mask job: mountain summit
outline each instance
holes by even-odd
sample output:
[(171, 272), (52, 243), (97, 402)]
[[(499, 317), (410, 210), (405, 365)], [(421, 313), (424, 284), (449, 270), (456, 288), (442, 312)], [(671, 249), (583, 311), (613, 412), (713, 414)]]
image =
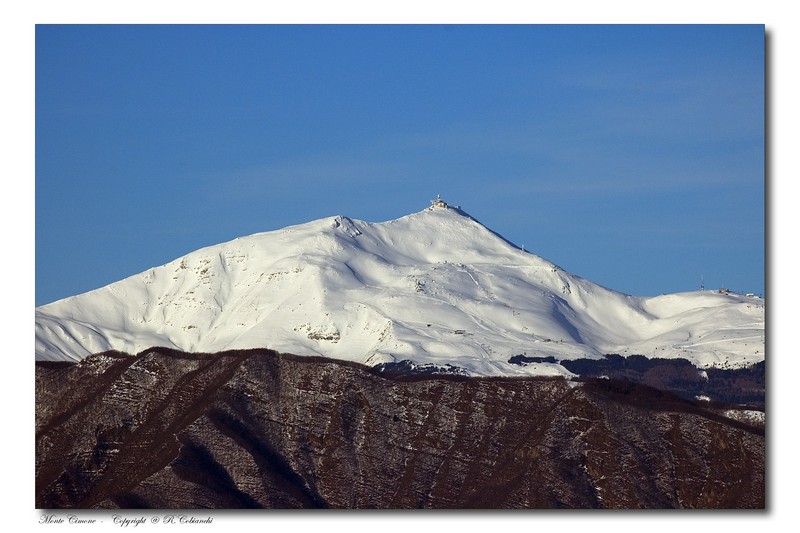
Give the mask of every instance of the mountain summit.
[[(375, 224), (338, 216), (240, 238), (203, 249), (94, 291), (68, 298), (36, 308), (36, 360), (76, 360), (111, 349), (135, 354), (155, 345), (191, 352), (214, 352), (233, 349), (264, 348), (301, 355), (318, 355), (373, 365), (404, 362), (412, 367), (433, 366), (471, 375), (569, 375), (557, 361), (583, 358), (598, 359), (609, 353), (688, 359), (699, 367), (743, 367), (764, 360), (764, 302), (759, 298), (703, 291), (639, 298), (610, 290), (571, 274), (544, 259), (522, 250), (439, 197), (428, 209), (394, 220)], [(522, 354), (541, 361), (522, 366), (511, 364), (508, 359)]]

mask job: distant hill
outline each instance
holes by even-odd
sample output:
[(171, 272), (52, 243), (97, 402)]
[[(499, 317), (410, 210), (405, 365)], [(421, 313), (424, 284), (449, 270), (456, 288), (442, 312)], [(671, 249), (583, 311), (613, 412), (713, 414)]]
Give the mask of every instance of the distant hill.
[[(443, 203), (389, 222), (371, 223), (336, 216), (278, 230), (252, 235), (203, 249), (102, 288), (36, 308), (36, 359), (40, 361), (78, 361), (92, 354), (115, 350), (135, 354), (155, 345), (193, 353), (262, 348), (289, 353), (321, 356), (367, 364), (441, 368), (468, 376), (574, 376), (566, 361), (603, 360), (606, 354), (643, 355), (650, 358), (685, 359), (700, 368), (745, 368), (764, 361), (764, 300), (749, 296), (705, 290), (646, 298), (622, 294), (573, 275), (546, 260), (516, 246), (458, 209)], [(523, 365), (509, 362), (514, 357), (536, 358)]]

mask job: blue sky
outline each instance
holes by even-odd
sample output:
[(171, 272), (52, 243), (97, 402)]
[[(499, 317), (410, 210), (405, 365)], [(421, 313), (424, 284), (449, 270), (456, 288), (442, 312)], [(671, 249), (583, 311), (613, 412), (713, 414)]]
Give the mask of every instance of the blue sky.
[(335, 26), (36, 26), (36, 305), (88, 291), (169, 261), (195, 249), (245, 235), (338, 214), (377, 223), (423, 209), (438, 193), (510, 240), (574, 273), (618, 291), (642, 295), (698, 289), (701, 274), (708, 289), (723, 286), (742, 292), (764, 293), (764, 27), (759, 25), (681, 26)]

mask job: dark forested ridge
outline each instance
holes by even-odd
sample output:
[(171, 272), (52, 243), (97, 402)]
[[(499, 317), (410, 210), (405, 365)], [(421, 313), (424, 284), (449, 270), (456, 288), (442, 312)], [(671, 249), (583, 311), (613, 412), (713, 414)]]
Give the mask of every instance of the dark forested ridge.
[(658, 358), (650, 358), (640, 355), (623, 356), (616, 354), (608, 354), (602, 359), (592, 359), (558, 360), (552, 357), (533, 357), (522, 355), (517, 355), (510, 358), (508, 363), (520, 365), (538, 362), (558, 363), (571, 372), (585, 378), (600, 377), (645, 384), (658, 389), (667, 390), (687, 399), (703, 396), (712, 401), (733, 404), (747, 405), (757, 409), (763, 410), (765, 406), (766, 382), (765, 362), (763, 361), (749, 367), (731, 369), (711, 368), (699, 370), (689, 360), (677, 358), (668, 359)]
[(95, 355), (77, 364), (36, 363), (36, 508), (44, 508), (562, 508), (765, 508), (765, 444), (763, 419), (718, 403), (698, 402), (649, 385), (616, 379), (589, 379), (579, 382), (540, 378), (473, 378), (427, 375), (404, 379), (352, 363), (254, 350), (192, 355), (156, 347), (134, 356), (112, 352)]

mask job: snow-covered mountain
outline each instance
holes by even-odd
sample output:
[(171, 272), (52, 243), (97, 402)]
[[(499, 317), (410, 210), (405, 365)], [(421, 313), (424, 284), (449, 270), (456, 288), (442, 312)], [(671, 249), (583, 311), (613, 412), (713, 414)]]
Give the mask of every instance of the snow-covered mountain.
[(418, 365), (453, 365), (472, 375), (565, 375), (569, 372), (557, 363), (510, 364), (509, 357), (522, 355), (560, 359), (600, 358), (607, 353), (688, 359), (699, 367), (742, 367), (764, 360), (764, 301), (758, 298), (707, 290), (641, 298), (616, 292), (565, 272), (553, 263), (518, 248), (456, 208), (440, 202), (420, 212), (387, 222), (370, 223), (337, 216), (242, 238), (196, 251), (169, 263), (96, 290), (36, 308), (36, 360), (80, 360), (93, 353), (115, 349), (133, 354), (155, 345), (200, 353), (260, 347), (301, 355), (319, 355), (373, 365), (409, 360)]

